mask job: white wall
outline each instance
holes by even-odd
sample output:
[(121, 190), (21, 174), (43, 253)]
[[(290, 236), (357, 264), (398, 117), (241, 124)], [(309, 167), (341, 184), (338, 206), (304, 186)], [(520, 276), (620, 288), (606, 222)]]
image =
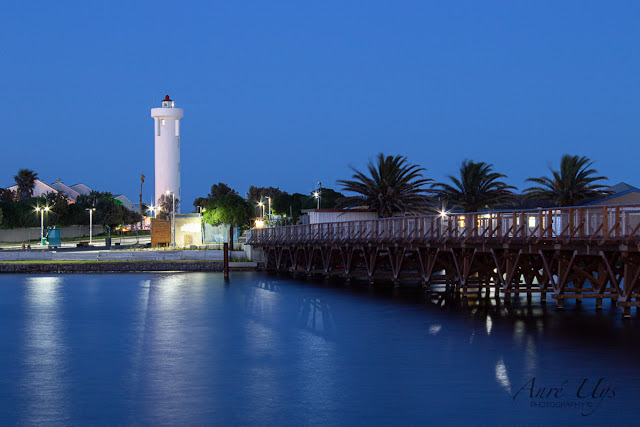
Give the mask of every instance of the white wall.
[[(15, 243), (26, 242), (29, 240), (40, 240), (41, 228), (39, 227), (29, 227), (31, 228), (0, 229), (0, 242)], [(61, 238), (72, 238), (89, 236), (89, 225), (83, 226), (75, 225), (77, 226), (72, 226), (59, 228), (61, 231)], [(102, 225), (93, 225), (93, 235), (104, 233), (105, 229)]]
[(309, 224), (352, 221), (367, 220), (377, 219), (377, 212), (353, 212), (347, 211), (343, 212), (333, 211), (309, 211)]

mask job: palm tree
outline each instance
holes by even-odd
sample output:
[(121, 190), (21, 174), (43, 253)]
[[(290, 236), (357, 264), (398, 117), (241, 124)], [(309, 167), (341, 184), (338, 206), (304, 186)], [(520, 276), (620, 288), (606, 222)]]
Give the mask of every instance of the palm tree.
[(369, 209), (377, 212), (379, 217), (391, 217), (394, 212), (398, 212), (418, 214), (427, 212), (431, 199), (427, 194), (428, 190), (422, 186), (433, 180), (423, 178), (422, 172), (427, 170), (416, 165), (410, 165), (405, 156), (384, 156), (381, 152), (377, 157), (377, 162), (370, 161), (368, 167), (370, 177), (352, 167), (350, 168), (354, 171), (353, 180), (337, 180), (338, 184), (342, 185), (344, 190), (360, 194), (356, 196), (339, 198), (336, 205), (344, 207), (352, 207), (365, 206)]
[(499, 205), (508, 205), (514, 202), (515, 197), (512, 190), (517, 189), (499, 180), (508, 176), (493, 171), (493, 165), (482, 162), (477, 162), (466, 160), (461, 165), (459, 178), (449, 175), (448, 178), (452, 181), (453, 185), (442, 183), (433, 184), (432, 187), (438, 189), (437, 193), (441, 199), (448, 201), (455, 207), (462, 209), (466, 212), (477, 212), (483, 209), (493, 208)]
[(594, 169), (590, 169), (593, 163), (588, 157), (573, 156), (566, 154), (562, 156), (559, 172), (551, 168), (552, 177), (529, 178), (528, 181), (538, 184), (539, 186), (531, 187), (525, 190), (527, 198), (535, 198), (552, 201), (562, 207), (567, 206), (574, 206), (585, 199), (597, 197), (602, 197), (611, 193), (606, 186), (594, 183), (597, 181), (608, 179), (603, 176), (595, 176), (598, 172)]
[(143, 174), (141, 174), (141, 182), (139, 200), (139, 206), (140, 214), (143, 218), (144, 220), (144, 215), (142, 199), (142, 187), (145, 181), (145, 175)]
[(21, 200), (32, 197), (36, 179), (38, 178), (37, 173), (31, 170), (27, 169), (20, 169), (14, 179), (17, 185), (17, 195), (19, 200)]

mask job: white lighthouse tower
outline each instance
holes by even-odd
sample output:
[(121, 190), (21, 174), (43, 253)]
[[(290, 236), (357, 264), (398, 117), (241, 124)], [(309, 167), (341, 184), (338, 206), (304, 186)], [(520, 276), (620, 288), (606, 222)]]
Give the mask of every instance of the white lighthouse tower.
[[(154, 119), (155, 145), (155, 203), (159, 206), (159, 198), (168, 192), (174, 193), (176, 198), (182, 200), (181, 196), (180, 175), (180, 120), (183, 116), (183, 109), (179, 108), (174, 108), (174, 103), (167, 94), (165, 98), (161, 103), (161, 108), (151, 108), (151, 115)], [(179, 213), (179, 207), (175, 210)]]

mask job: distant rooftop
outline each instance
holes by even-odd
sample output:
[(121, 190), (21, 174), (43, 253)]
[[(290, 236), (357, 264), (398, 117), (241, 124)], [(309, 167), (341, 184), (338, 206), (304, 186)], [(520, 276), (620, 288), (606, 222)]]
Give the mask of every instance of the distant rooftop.
[(640, 189), (623, 182), (614, 185), (609, 188), (614, 194), (631, 191), (636, 191), (640, 192)]

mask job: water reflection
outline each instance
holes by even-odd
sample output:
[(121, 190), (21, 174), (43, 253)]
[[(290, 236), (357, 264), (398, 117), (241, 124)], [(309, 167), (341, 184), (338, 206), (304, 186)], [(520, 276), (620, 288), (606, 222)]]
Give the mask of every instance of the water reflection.
[[(7, 395), (20, 394), (25, 402), (16, 418), (1, 418), (4, 424), (60, 423), (74, 425), (139, 423), (145, 425), (168, 424), (298, 425), (317, 424), (401, 425), (463, 423), (540, 424), (550, 419), (565, 425), (585, 421), (571, 412), (531, 410), (527, 398), (514, 401), (513, 394), (535, 376), (541, 384), (575, 383), (588, 375), (590, 384), (605, 376), (608, 382), (624, 386), (616, 399), (603, 403), (592, 423), (616, 422), (620, 409), (631, 407), (640, 390), (635, 358), (640, 348), (638, 322), (623, 324), (614, 309), (596, 313), (590, 308), (567, 304), (564, 311), (514, 298), (510, 305), (492, 299), (429, 294), (418, 291), (367, 290), (247, 274), (234, 275), (227, 285), (218, 274), (176, 274), (107, 275), (107, 280), (90, 277), (85, 289), (81, 279), (30, 278), (23, 290), (22, 305), (13, 314), (24, 327), (19, 367), (0, 352), (0, 365), (20, 372), (8, 377)], [(11, 280), (0, 285), (0, 298), (11, 299)], [(95, 345), (82, 345), (90, 338)], [(83, 305), (87, 293), (91, 303)]]
[(511, 387), (511, 383), (510, 383), (506, 367), (503, 358), (501, 357), (496, 364), (495, 373), (496, 379), (501, 386), (510, 394), (512, 393)]
[[(295, 325), (316, 335), (329, 339), (335, 330), (335, 320), (331, 307), (324, 298), (319, 298), (312, 295), (306, 295), (300, 296), (300, 292), (280, 286), (276, 283), (268, 281), (259, 281), (247, 291), (245, 298), (245, 309), (248, 314), (268, 323), (274, 314), (282, 308), (277, 306), (278, 300), (282, 298), (282, 292), (288, 292), (296, 295), (297, 305), (286, 304), (282, 307), (286, 310), (291, 310), (285, 317), (290, 318), (295, 318)], [(311, 291), (314, 288), (306, 288)]]
[(138, 397), (143, 389), (148, 400), (157, 403), (145, 409), (145, 414), (138, 413), (136, 417), (143, 415), (154, 421), (171, 422), (172, 418), (182, 412), (180, 396), (192, 387), (197, 378), (199, 372), (205, 369), (202, 351), (198, 352), (192, 347), (198, 344), (198, 313), (207, 302), (202, 299), (203, 284), (197, 275), (191, 276), (183, 274), (160, 274), (139, 283), (138, 291), (138, 308), (136, 326), (133, 332), (134, 342), (132, 350), (129, 382), (131, 386), (131, 399)]
[(22, 386), (26, 401), (24, 419), (26, 424), (34, 425), (55, 422), (65, 423), (69, 417), (68, 380), (66, 376), (68, 372), (67, 353), (62, 334), (63, 322), (61, 311), (62, 299), (62, 277), (32, 277), (26, 280), (26, 330), (24, 335), (25, 341), (23, 349), (24, 375)]
[(133, 325), (133, 339), (130, 364), (131, 368), (127, 375), (127, 380), (132, 394), (135, 395), (139, 390), (141, 386), (141, 372), (144, 361), (145, 339), (147, 328), (147, 324), (149, 313), (149, 299), (151, 284), (151, 280), (142, 280), (139, 284), (139, 293), (137, 299), (136, 321)]

